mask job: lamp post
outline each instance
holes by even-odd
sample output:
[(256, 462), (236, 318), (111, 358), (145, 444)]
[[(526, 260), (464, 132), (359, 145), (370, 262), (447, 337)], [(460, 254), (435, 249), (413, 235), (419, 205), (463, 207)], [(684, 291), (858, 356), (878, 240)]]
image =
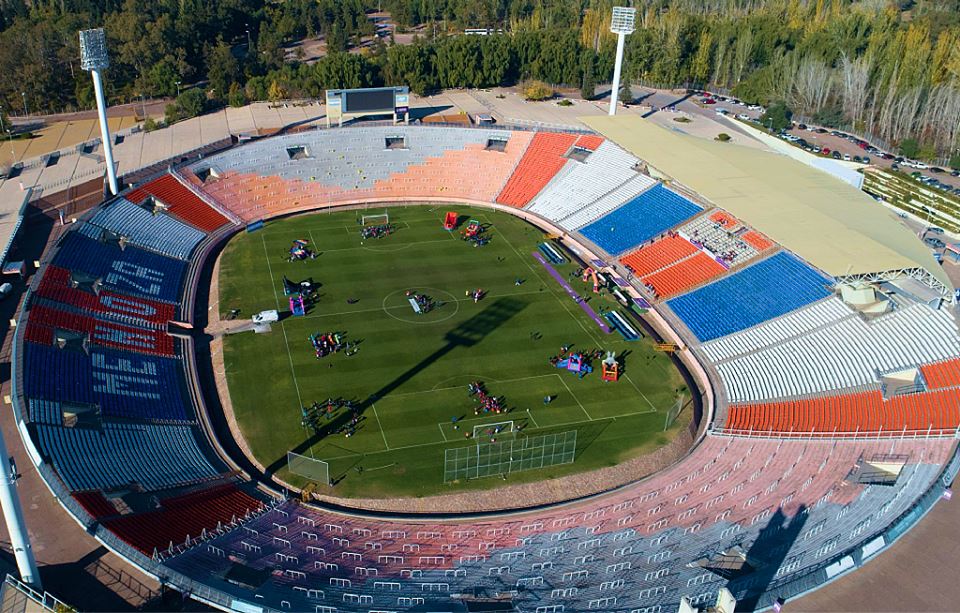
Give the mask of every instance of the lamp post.
[(180, 89), (181, 81), (177, 80), (179, 81), (176, 81), (177, 95), (178, 98), (180, 94)]
[(610, 31), (618, 36), (613, 80), (610, 98), (609, 115), (613, 117), (616, 113), (616, 107), (618, 102), (624, 50), (626, 35), (634, 31), (636, 9), (628, 7), (613, 7)]
[(100, 71), (109, 66), (109, 61), (106, 48), (105, 34), (102, 28), (80, 31), (81, 65), (83, 69), (90, 72), (93, 80), (102, 140), (104, 147), (108, 181), (111, 193), (115, 195), (119, 192), (112, 150), (112, 144), (108, 126), (106, 112), (107, 104), (104, 96)]
[(245, 24), (245, 30), (247, 39), (247, 43), (248, 47), (247, 52), (248, 56), (251, 51), (251, 45), (252, 47), (250, 33), (249, 24)]
[(29, 111), (26, 98), (26, 92), (21, 92), (23, 103), (25, 115), (29, 115)]

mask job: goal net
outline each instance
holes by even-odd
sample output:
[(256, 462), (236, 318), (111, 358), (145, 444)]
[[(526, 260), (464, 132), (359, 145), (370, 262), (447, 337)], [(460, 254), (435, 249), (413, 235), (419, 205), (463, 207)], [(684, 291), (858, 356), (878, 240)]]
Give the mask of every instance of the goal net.
[(681, 394), (677, 400), (667, 412), (665, 419), (664, 431), (668, 430), (676, 421), (684, 405), (685, 394)]
[(571, 430), (566, 432), (533, 436), (518, 436), (492, 442), (479, 442), (475, 445), (445, 450), (444, 481), (449, 482), (495, 476), (575, 462), (577, 431)]
[(307, 478), (319, 485), (326, 486), (330, 484), (329, 468), (329, 464), (325, 461), (301, 455), (289, 450), (287, 455), (288, 469), (293, 473)]
[(363, 215), (361, 217), (361, 225), (365, 227), (369, 226), (384, 225), (389, 224), (389, 214), (385, 212), (381, 214)]
[(479, 442), (487, 441), (498, 438), (502, 436), (511, 436), (515, 435), (515, 428), (513, 419), (507, 421), (483, 424), (473, 426), (473, 430), (472, 435), (474, 439)]

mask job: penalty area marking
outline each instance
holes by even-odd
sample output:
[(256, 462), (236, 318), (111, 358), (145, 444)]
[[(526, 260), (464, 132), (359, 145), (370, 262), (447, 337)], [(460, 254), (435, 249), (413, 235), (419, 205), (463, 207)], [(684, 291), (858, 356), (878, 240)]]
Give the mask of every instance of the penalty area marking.
[(384, 430), (374, 403), (370, 403), (372, 408), (378, 424), (383, 440), (384, 444), (386, 448), (386, 451), (390, 451), (391, 449), (387, 441)]

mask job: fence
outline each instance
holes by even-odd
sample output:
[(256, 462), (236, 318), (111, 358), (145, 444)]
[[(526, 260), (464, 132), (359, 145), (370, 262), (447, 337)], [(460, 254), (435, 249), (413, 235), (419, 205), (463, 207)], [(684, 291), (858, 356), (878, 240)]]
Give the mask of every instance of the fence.
[(575, 459), (577, 431), (573, 430), (560, 433), (534, 436), (520, 436), (514, 439), (495, 442), (479, 443), (473, 446), (445, 450), (444, 482), (481, 478), (543, 468), (550, 466), (573, 463)]

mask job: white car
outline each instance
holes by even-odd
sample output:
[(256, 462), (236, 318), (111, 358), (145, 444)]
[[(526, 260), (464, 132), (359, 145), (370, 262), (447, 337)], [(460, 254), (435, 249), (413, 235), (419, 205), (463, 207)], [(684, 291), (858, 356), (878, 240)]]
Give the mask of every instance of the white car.
[(715, 111), (716, 115), (723, 116), (727, 115), (728, 113), (727, 109), (721, 108), (717, 108)]
[(741, 113), (736, 115), (736, 118), (740, 120), (744, 120), (745, 121), (750, 119), (750, 118), (747, 114)]

